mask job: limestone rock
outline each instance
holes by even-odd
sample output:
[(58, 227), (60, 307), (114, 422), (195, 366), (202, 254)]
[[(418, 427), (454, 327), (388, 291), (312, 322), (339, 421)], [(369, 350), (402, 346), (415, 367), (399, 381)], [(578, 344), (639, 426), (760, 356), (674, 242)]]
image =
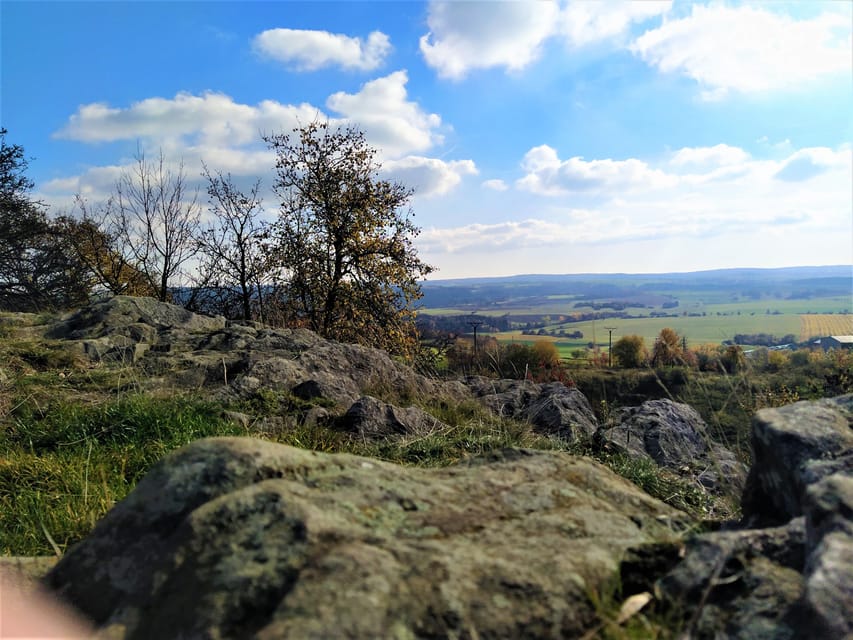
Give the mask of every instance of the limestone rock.
[(349, 455), (326, 455), (251, 439), (226, 438), (198, 441), (162, 460), (48, 575), (46, 584), (95, 622), (106, 636), (122, 638), (186, 637), (391, 638), (446, 637), (517, 638), (563, 638), (579, 636), (596, 622), (589, 596), (614, 576), (624, 549), (674, 535), (683, 525), (685, 517), (596, 463), (562, 453), (508, 450), (444, 469), (407, 468)]
[(213, 318), (192, 313), (180, 307), (147, 298), (117, 296), (84, 308), (60, 321), (48, 333), (53, 337), (75, 341), (79, 352), (94, 361), (115, 361), (138, 366), (148, 378), (159, 378), (181, 387), (208, 391), (218, 396), (249, 398), (263, 389), (338, 406), (342, 412), (361, 396), (381, 392), (391, 396), (464, 398), (470, 394), (461, 384), (436, 381), (418, 375), (380, 350), (327, 340), (305, 329), (273, 329), (228, 323), (221, 317)]
[(695, 409), (686, 404), (674, 402), (668, 399), (646, 401), (639, 406), (620, 409), (613, 418), (614, 426), (601, 428), (595, 436), (600, 446), (609, 446), (634, 458), (649, 458), (659, 465), (686, 477), (694, 478), (705, 487), (713, 491), (727, 490), (737, 492), (742, 490), (746, 475), (746, 469), (729, 450), (710, 439), (705, 422)]
[(783, 407), (758, 411), (754, 419), (751, 439), (753, 461), (743, 498), (743, 514), (754, 522), (781, 523), (803, 514), (804, 495), (808, 486), (834, 473), (845, 470), (849, 471), (853, 462), (853, 394), (836, 398), (812, 402), (804, 401)]
[(137, 341), (150, 341), (156, 330), (179, 326), (186, 331), (210, 331), (223, 328), (226, 323), (224, 318), (220, 316), (212, 317), (196, 314), (178, 306), (160, 302), (152, 298), (123, 296), (115, 296), (105, 300), (94, 303), (74, 313), (55, 326), (50, 333), (50, 337), (71, 339), (96, 338), (116, 334), (127, 336)]
[(798, 604), (803, 593), (803, 546), (806, 528), (802, 517), (782, 527), (768, 529), (719, 532), (701, 535), (689, 542), (684, 560), (672, 571), (657, 583), (658, 598), (674, 604), (674, 609), (682, 614), (687, 624), (686, 636), (698, 640), (722, 638), (749, 640), (793, 640), (799, 636)]
[(401, 408), (388, 404), (369, 396), (365, 396), (356, 401), (338, 422), (338, 427), (356, 434), (363, 440), (379, 440), (391, 437), (412, 436), (423, 436), (449, 427), (437, 419), (416, 407)]
[(598, 427), (596, 418), (586, 397), (578, 390), (558, 382), (542, 384), (529, 381), (507, 380), (495, 380), (479, 377), (468, 377), (465, 382), (480, 402), (496, 415), (529, 421), (536, 432), (562, 438), (569, 441), (584, 440), (590, 439)]
[(853, 637), (853, 476), (850, 472), (852, 395), (828, 400), (796, 403), (782, 408), (760, 411), (753, 422), (753, 462), (743, 500), (744, 519), (738, 530), (704, 534), (688, 545), (686, 559), (658, 582), (660, 596), (688, 614), (690, 638), (763, 638), (779, 640), (798, 638), (845, 639)]
[(806, 547), (809, 554), (805, 569), (805, 602), (825, 637), (847, 638), (853, 636), (853, 476), (837, 473), (814, 484), (808, 489), (805, 502), (806, 516)]

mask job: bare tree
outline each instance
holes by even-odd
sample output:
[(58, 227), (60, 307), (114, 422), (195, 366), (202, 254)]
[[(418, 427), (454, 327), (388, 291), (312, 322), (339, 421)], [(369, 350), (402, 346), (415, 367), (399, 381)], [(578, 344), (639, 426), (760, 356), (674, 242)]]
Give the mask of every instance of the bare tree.
[(256, 181), (247, 194), (241, 191), (234, 185), (231, 174), (213, 173), (205, 165), (203, 173), (208, 182), (209, 209), (213, 216), (211, 223), (201, 229), (198, 235), (198, 246), (201, 259), (200, 272), (207, 282), (206, 287), (217, 301), (218, 312), (231, 316), (236, 311), (246, 321), (256, 315), (264, 320), (264, 283), (267, 272), (267, 262), (262, 246), (266, 226), (259, 218), (262, 211), (262, 199), (259, 195), (260, 180)]
[(113, 198), (92, 207), (79, 193), (75, 198), (75, 203), (80, 212), (81, 216), (63, 216), (57, 220), (68, 242), (72, 246), (78, 260), (85, 264), (93, 277), (95, 289), (108, 292), (115, 295), (148, 296), (156, 297), (156, 292), (128, 250), (122, 250), (119, 237), (120, 221)]
[(198, 251), (196, 239), (200, 222), (200, 208), (197, 190), (191, 193), (187, 188), (183, 162), (179, 164), (176, 171), (169, 169), (161, 149), (157, 161), (147, 162), (143, 151), (138, 151), (132, 168), (124, 172), (116, 183), (112, 203), (117, 238), (121, 245), (121, 250), (144, 276), (160, 301), (170, 300), (170, 289), (183, 283), (180, 279), (185, 265)]

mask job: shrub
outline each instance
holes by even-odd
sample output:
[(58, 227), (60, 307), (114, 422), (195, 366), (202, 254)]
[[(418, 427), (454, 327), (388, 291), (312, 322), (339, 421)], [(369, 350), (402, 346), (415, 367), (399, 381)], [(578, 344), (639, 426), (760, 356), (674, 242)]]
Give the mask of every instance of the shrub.
[(681, 339), (673, 329), (667, 327), (662, 329), (654, 344), (652, 355), (652, 362), (654, 366), (671, 366), (679, 363), (683, 361), (683, 354), (682, 350)]
[(644, 365), (648, 357), (643, 338), (637, 335), (627, 335), (619, 339), (612, 347), (612, 354), (616, 359), (619, 365), (625, 368), (638, 368)]

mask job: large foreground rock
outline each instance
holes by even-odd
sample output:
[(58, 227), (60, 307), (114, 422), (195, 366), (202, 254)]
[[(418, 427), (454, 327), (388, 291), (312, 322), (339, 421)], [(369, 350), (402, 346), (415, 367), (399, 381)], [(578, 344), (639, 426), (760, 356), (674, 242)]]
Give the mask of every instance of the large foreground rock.
[(326, 455), (250, 439), (201, 440), (165, 458), (47, 576), (47, 584), (87, 616), (110, 638), (153, 638), (566, 638), (577, 637), (596, 623), (590, 596), (607, 588), (627, 547), (674, 536), (685, 517), (592, 461), (560, 453), (511, 450), (445, 469), (406, 468), (349, 455)]
[(688, 614), (690, 637), (783, 640), (810, 638), (848, 640), (853, 637), (853, 478), (851, 460), (853, 441), (853, 394), (833, 399), (798, 403), (784, 407), (759, 411), (752, 423), (753, 462), (743, 500), (743, 525), (733, 530), (701, 535), (688, 544), (685, 559), (657, 584), (661, 596)]
[(756, 522), (781, 523), (803, 514), (807, 487), (834, 473), (853, 474), (853, 394), (837, 398), (811, 402), (803, 401), (775, 409), (766, 409), (758, 412), (754, 421), (751, 439), (753, 462), (743, 500), (744, 511)]

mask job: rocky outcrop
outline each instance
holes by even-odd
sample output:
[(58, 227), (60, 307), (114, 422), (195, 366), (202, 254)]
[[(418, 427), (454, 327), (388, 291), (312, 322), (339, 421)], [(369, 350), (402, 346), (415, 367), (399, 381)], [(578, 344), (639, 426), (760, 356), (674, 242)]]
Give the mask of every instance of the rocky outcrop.
[(139, 341), (153, 338), (157, 331), (179, 327), (188, 332), (213, 331), (224, 328), (227, 322), (220, 316), (213, 317), (196, 314), (178, 306), (160, 302), (152, 298), (123, 296), (115, 296), (79, 309), (55, 325), (50, 332), (50, 337), (67, 339), (96, 338), (117, 335), (127, 336)]
[(47, 576), (46, 583), (112, 638), (213, 637), (364, 638), (576, 638), (596, 622), (591, 596), (613, 578), (623, 551), (630, 546), (675, 536), (685, 524), (685, 517), (594, 462), (556, 452), (509, 450), (443, 469), (406, 468), (354, 456), (321, 454), (256, 440), (232, 438), (199, 441), (165, 458)]
[(484, 406), (496, 415), (528, 421), (532, 424), (535, 431), (544, 435), (555, 436), (570, 442), (589, 440), (595, 432), (598, 426), (595, 416), (586, 397), (574, 387), (569, 387), (559, 382), (540, 384), (529, 381), (507, 380), (497, 380), (480, 377), (469, 377), (464, 382)]
[(657, 585), (660, 597), (688, 615), (688, 630), (694, 638), (790, 639), (797, 638), (846, 639), (853, 638), (853, 475), (849, 469), (853, 428), (853, 394), (834, 399), (800, 403), (758, 412), (753, 422), (753, 462), (743, 500), (743, 525), (732, 530), (701, 535), (688, 544), (684, 561), (660, 580)]
[(138, 366), (148, 377), (164, 378), (171, 384), (224, 396), (248, 398), (264, 390), (330, 405), (337, 405), (342, 412), (360, 397), (381, 392), (395, 397), (458, 398), (470, 395), (460, 383), (435, 381), (416, 374), (410, 369), (396, 362), (381, 350), (327, 340), (305, 329), (272, 329), (249, 325), (228, 324), (223, 318), (198, 315), (176, 306), (151, 299), (117, 296), (91, 305), (64, 319), (51, 329), (49, 336), (73, 341), (82, 354), (94, 360), (117, 360)]
[(215, 331), (225, 328), (226, 322), (222, 316), (210, 317), (193, 313), (174, 305), (159, 302), (153, 298), (116, 296), (92, 304), (77, 311), (64, 318), (47, 332), (48, 338), (76, 340), (82, 354), (96, 361), (120, 361), (130, 363), (138, 361), (157, 340), (159, 334), (165, 331), (177, 329), (187, 332)]
[(694, 479), (702, 486), (716, 493), (738, 494), (743, 488), (747, 469), (729, 450), (710, 439), (706, 424), (697, 411), (688, 405), (667, 399), (645, 401), (639, 406), (619, 409), (612, 419), (613, 426), (602, 427), (596, 434), (595, 439), (599, 446), (609, 448), (636, 458), (646, 458), (686, 478)]

